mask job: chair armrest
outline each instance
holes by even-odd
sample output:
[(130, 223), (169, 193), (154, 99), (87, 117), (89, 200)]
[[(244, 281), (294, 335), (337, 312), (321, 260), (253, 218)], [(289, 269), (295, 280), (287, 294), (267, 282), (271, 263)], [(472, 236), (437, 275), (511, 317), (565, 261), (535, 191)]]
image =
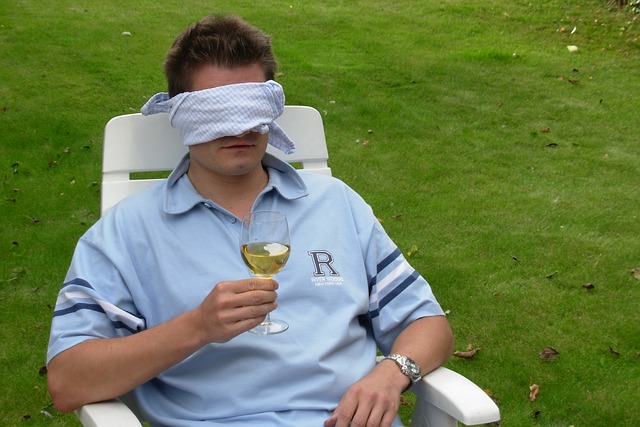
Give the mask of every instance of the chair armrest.
[(76, 415), (84, 427), (140, 427), (141, 423), (132, 411), (123, 402), (117, 399), (85, 405), (75, 411)]
[[(463, 376), (444, 367), (440, 367), (423, 377), (419, 382), (412, 386), (411, 391), (417, 395), (416, 412), (421, 410), (417, 408), (424, 408), (425, 413), (434, 407), (441, 410), (442, 412), (466, 425), (476, 425), (500, 421), (500, 412), (494, 401), (481, 389), (475, 384)], [(434, 414), (421, 414), (415, 413), (414, 418), (424, 417), (424, 419), (430, 419)]]

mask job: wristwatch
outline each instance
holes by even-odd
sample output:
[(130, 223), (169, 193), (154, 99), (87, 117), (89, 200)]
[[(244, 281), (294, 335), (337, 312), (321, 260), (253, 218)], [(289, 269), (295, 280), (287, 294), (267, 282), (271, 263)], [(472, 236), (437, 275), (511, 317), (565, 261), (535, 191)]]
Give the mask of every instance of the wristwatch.
[(394, 361), (400, 368), (402, 373), (408, 377), (411, 381), (411, 384), (414, 384), (421, 379), (421, 374), (420, 376), (421, 371), (419, 365), (413, 360), (408, 357), (402, 355), (396, 354), (391, 354), (387, 356), (386, 355), (385, 359), (390, 359)]

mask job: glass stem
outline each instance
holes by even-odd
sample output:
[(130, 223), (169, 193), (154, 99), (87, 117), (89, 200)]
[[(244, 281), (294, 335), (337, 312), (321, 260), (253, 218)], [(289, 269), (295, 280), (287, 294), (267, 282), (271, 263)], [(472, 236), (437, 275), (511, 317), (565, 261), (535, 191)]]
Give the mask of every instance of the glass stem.
[(267, 313), (265, 317), (265, 318), (261, 324), (263, 326), (267, 326), (271, 323), (270, 318), (270, 313)]

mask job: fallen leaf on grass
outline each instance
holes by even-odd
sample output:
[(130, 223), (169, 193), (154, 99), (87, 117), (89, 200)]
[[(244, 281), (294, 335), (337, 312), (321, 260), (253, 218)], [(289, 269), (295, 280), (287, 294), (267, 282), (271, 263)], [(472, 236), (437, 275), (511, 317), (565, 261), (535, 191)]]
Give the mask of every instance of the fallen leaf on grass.
[(640, 268), (635, 268), (630, 271), (637, 280), (640, 280)]
[(539, 393), (539, 385), (535, 384), (534, 384), (529, 387), (530, 391), (530, 395), (529, 398), (531, 402), (535, 401)]
[(469, 344), (466, 351), (455, 351), (453, 354), (454, 356), (462, 358), (467, 359), (473, 358), (481, 348), (479, 347), (475, 348), (474, 349), (472, 344)]
[[(487, 394), (496, 405), (500, 404), (500, 400), (494, 393), (493, 395), (493, 391), (492, 391), (487, 388), (483, 388), (482, 391), (483, 391)], [(489, 425), (491, 425), (490, 423)]]
[(499, 400), (490, 389), (483, 389), (483, 391), (495, 402), (493, 403), (499, 404), (500, 402)]
[(412, 406), (412, 403), (403, 396), (405, 395), (401, 395), (400, 398), (400, 406), (403, 406), (408, 407)]
[(407, 253), (407, 257), (411, 257), (420, 251), (415, 243)]
[(16, 267), (12, 269), (11, 273), (10, 278), (6, 280), (7, 283), (17, 281), (23, 277), (27, 272), (26, 268), (20, 267)]
[(551, 360), (560, 354), (559, 353), (558, 351), (551, 347), (545, 347), (539, 352), (539, 356), (542, 360), (547, 361)]

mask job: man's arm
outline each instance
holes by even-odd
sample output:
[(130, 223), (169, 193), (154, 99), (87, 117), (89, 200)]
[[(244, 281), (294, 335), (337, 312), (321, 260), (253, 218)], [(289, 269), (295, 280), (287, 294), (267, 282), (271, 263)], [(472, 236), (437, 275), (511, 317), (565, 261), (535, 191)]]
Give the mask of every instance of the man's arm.
[[(415, 321), (406, 328), (397, 338), (391, 350), (392, 354), (400, 354), (408, 357), (417, 362), (421, 369), (421, 375), (425, 375), (442, 365), (450, 357), (454, 350), (454, 339), (448, 321), (445, 316), (434, 316), (432, 317), (424, 317)], [(391, 359), (384, 362), (399, 368)]]
[[(358, 426), (390, 426), (399, 408), (400, 394), (411, 384), (409, 378), (403, 374), (396, 363), (391, 360), (383, 360), (366, 376), (351, 386), (338, 405), (332, 416), (325, 423), (325, 427), (345, 427), (349, 425)], [(432, 316), (419, 319), (410, 324), (398, 337), (394, 343), (391, 352), (409, 357), (418, 363), (421, 368), (421, 374), (425, 375), (440, 366), (449, 358), (453, 351), (454, 341), (452, 333), (446, 317), (442, 316)]]
[(167, 322), (128, 337), (87, 340), (56, 355), (48, 365), (48, 388), (56, 408), (63, 412), (69, 412), (85, 404), (117, 397), (148, 381), (186, 358), (205, 345), (212, 342), (224, 342), (260, 324), (267, 313), (275, 309), (277, 283), (271, 280), (257, 279), (246, 279), (237, 281), (219, 283), (198, 307)]

